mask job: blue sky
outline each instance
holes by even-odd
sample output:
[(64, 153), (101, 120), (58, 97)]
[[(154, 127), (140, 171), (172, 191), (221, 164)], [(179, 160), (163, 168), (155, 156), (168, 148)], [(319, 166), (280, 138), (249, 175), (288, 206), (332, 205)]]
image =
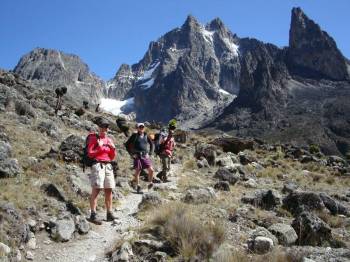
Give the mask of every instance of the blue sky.
[(225, 0), (74, 0), (0, 0), (0, 14), (0, 68), (13, 69), (22, 55), (27, 53), (36, 47), (51, 48), (78, 55), (89, 65), (90, 69), (103, 79), (107, 80), (113, 77), (121, 63), (133, 64), (139, 61), (147, 50), (150, 41), (155, 40), (168, 31), (183, 24), (188, 14), (193, 14), (203, 25), (216, 17), (220, 17), (229, 29), (241, 37), (252, 37), (281, 46), (288, 45), (288, 39), (291, 7), (300, 6), (309, 17), (315, 21), (336, 40), (338, 46), (346, 57), (350, 59), (350, 36), (349, 32), (350, 18), (348, 14), (350, 7), (350, 0)]

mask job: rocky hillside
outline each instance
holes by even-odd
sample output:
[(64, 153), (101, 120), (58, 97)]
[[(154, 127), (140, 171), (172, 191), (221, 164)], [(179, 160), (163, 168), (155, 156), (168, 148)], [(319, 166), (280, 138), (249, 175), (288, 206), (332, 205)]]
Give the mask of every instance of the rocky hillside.
[(49, 49), (37, 48), (22, 57), (16, 66), (13, 71), (24, 79), (33, 81), (31, 83), (53, 90), (58, 87), (64, 86), (67, 87), (68, 95), (74, 101), (82, 105), (82, 100), (87, 100), (91, 103), (97, 104), (103, 95), (105, 82), (94, 74), (90, 72), (89, 68), (78, 56), (64, 53), (63, 52)]
[[(210, 132), (187, 132), (178, 130), (176, 134), (177, 143), (169, 183), (156, 183), (153, 189), (144, 191), (143, 195), (136, 194), (128, 183), (132, 176), (131, 161), (123, 146), (126, 139), (122, 131), (116, 127), (114, 116), (88, 109), (83, 110), (68, 98), (63, 100), (63, 107), (56, 116), (54, 110), (56, 97), (52, 90), (40, 87), (10, 72), (0, 71), (0, 260), (5, 261), (55, 261), (59, 262), (90, 261), (298, 261), (349, 261), (350, 257), (350, 174), (349, 159), (324, 155), (316, 145), (303, 148), (288, 144), (269, 144), (257, 139), (243, 139)], [(99, 226), (88, 223), (90, 186), (87, 172), (83, 172), (80, 163), (85, 138), (89, 131), (94, 130), (101, 116), (110, 121), (110, 135), (114, 140), (118, 151), (115, 172), (117, 186), (113, 193), (113, 204), (117, 219)], [(101, 218), (105, 217), (103, 197), (98, 200), (98, 213)], [(158, 129), (147, 123), (148, 133), (155, 133)], [(153, 156), (156, 170), (160, 168), (159, 160)]]

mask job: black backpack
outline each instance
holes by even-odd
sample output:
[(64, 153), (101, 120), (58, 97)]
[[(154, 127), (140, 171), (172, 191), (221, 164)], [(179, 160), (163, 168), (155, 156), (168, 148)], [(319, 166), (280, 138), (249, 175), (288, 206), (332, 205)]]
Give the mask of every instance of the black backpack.
[(94, 133), (90, 133), (86, 138), (85, 143), (83, 154), (82, 162), (83, 164), (83, 172), (85, 172), (85, 167), (92, 167), (96, 162), (96, 160), (88, 156), (88, 143), (91, 137), (95, 136), (98, 140), (99, 137), (98, 134)]

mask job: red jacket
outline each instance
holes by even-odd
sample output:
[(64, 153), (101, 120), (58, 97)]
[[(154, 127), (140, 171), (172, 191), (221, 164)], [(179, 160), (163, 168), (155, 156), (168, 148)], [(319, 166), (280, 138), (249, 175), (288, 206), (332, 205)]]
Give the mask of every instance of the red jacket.
[(160, 142), (160, 144), (164, 144), (163, 150), (162, 154), (164, 154), (170, 157), (172, 156), (172, 152), (175, 146), (175, 144), (174, 137), (168, 137), (170, 136), (163, 138)]
[(102, 136), (98, 139), (103, 141), (103, 145), (101, 146), (98, 145), (98, 141), (96, 136), (92, 136), (89, 138), (88, 145), (88, 156), (98, 161), (104, 161), (109, 162), (113, 160), (116, 154), (115, 148), (110, 138), (106, 136), (102, 138)]

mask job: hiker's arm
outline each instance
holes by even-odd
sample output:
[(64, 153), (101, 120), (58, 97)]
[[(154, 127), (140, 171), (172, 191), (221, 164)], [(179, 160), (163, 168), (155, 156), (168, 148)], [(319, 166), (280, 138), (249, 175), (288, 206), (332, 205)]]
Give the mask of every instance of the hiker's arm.
[(88, 156), (91, 158), (95, 158), (99, 153), (101, 149), (101, 147), (100, 147), (96, 138), (90, 138), (91, 140), (92, 141), (88, 143)]
[(110, 158), (110, 160), (113, 160), (114, 159), (116, 155), (116, 151), (115, 146), (112, 140), (112, 139), (109, 138), (109, 149), (110, 149), (108, 153), (108, 155)]
[(154, 145), (152, 140), (148, 137), (147, 138), (148, 142), (150, 146), (150, 149), (149, 154), (152, 155), (154, 151)]

